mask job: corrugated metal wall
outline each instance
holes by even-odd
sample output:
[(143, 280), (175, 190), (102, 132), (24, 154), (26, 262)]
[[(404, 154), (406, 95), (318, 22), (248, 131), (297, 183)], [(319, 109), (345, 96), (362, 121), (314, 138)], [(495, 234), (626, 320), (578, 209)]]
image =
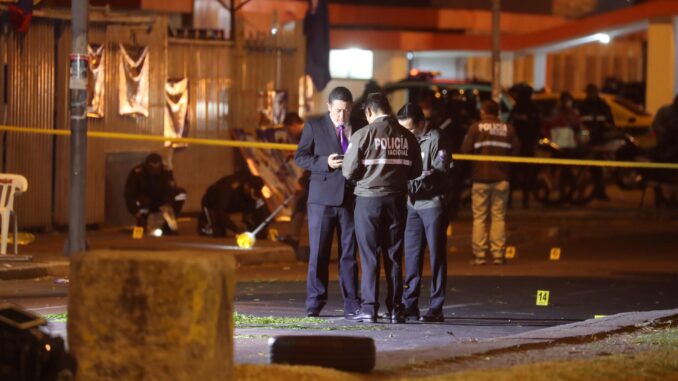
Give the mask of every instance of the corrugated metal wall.
[[(229, 139), (230, 113), (229, 102), (233, 95), (232, 59), (233, 55), (232, 44), (226, 42), (206, 41), (199, 41), (184, 39), (169, 39), (167, 55), (168, 68), (168, 79), (189, 78), (188, 135), (192, 137), (223, 139)], [(174, 150), (172, 160), (176, 179), (180, 185), (187, 190), (188, 195), (185, 211), (198, 211), (200, 207), (200, 200), (206, 188), (220, 177), (233, 172), (234, 164), (234, 153), (233, 148), (189, 145), (188, 147)]]
[[(90, 23), (88, 37), (90, 44), (103, 44), (106, 50), (105, 115), (102, 119), (88, 119), (88, 128), (93, 131), (124, 132), (162, 136), (165, 107), (164, 87), (167, 79), (189, 77), (189, 136), (229, 139), (229, 127), (255, 128), (257, 119), (257, 92), (273, 88), (286, 89), (289, 94), (289, 110), (296, 110), (298, 106), (298, 81), (303, 72), (303, 61), (294, 47), (304, 39), (297, 27), (289, 27), (275, 38), (262, 38), (247, 41), (239, 51), (228, 43), (172, 39), (167, 37), (167, 17), (151, 16), (146, 23), (126, 23), (119, 19), (114, 23)], [(68, 89), (71, 30), (67, 20), (34, 19), (29, 32), (23, 37), (12, 34), (0, 35), (0, 60), (6, 60), (9, 70), (7, 107), (0, 107), (0, 123), (47, 129), (70, 129)], [(233, 172), (234, 149), (196, 146), (174, 149), (163, 148), (162, 144), (121, 140), (88, 139), (86, 219), (88, 224), (101, 224), (105, 222), (106, 182), (111, 180), (106, 172), (107, 156), (119, 153), (135, 153), (160, 152), (173, 166), (177, 182), (188, 190), (188, 199), (184, 211), (190, 212), (199, 211), (201, 195), (207, 186), (220, 177)], [(6, 171), (27, 175), (30, 191), (17, 201), (21, 227), (67, 226), (70, 164), (70, 140), (66, 137), (52, 137), (22, 134), (7, 134)], [(134, 46), (149, 46), (150, 72), (149, 117), (118, 116), (119, 43)], [(238, 77), (239, 69), (243, 71), (244, 76)], [(122, 177), (113, 181), (125, 182)]]
[[(105, 113), (103, 119), (88, 118), (88, 129), (92, 131), (106, 131), (152, 135), (162, 135), (164, 118), (164, 83), (166, 76), (166, 18), (157, 16), (150, 25), (89, 24), (88, 39), (90, 44), (104, 44), (106, 53), (105, 70)], [(119, 116), (118, 109), (119, 51), (119, 44), (135, 47), (140, 46), (149, 46), (149, 116)], [(88, 139), (87, 180), (87, 205), (86, 216), (88, 224), (101, 224), (104, 220), (105, 201), (106, 155), (111, 152), (150, 151), (162, 151), (163, 147), (160, 143), (151, 143), (135, 141)], [(55, 203), (54, 224), (65, 226), (68, 222), (68, 209), (70, 173), (69, 138), (57, 138), (57, 161), (55, 183)], [(71, 30), (69, 24), (64, 24), (58, 40), (58, 72), (59, 104), (58, 108), (59, 122), (57, 128), (70, 129), (68, 98), (68, 59), (71, 49)]]
[[(0, 66), (6, 65), (7, 81), (2, 84), (2, 96), (6, 106), (1, 109), (0, 122), (5, 125), (23, 126), (39, 129), (52, 129), (54, 120), (54, 104), (53, 100), (54, 88), (54, 28), (52, 23), (35, 20), (26, 34), (8, 34), (0, 35)], [(2, 140), (3, 172), (23, 174), (29, 181), (29, 191), (16, 199), (16, 211), (21, 226), (47, 226), (51, 224), (52, 206), (52, 166), (53, 138), (48, 136), (13, 133), (0, 133)]]

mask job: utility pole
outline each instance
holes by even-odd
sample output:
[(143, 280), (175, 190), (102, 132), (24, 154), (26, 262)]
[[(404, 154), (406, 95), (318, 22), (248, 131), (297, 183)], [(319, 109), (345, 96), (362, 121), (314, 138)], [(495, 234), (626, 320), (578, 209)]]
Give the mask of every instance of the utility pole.
[(87, 40), (88, 18), (88, 0), (71, 0), (72, 36), (72, 52), (70, 56), (70, 78), (69, 82), (71, 134), (70, 139), (70, 156), (71, 162), (70, 185), (69, 220), (69, 235), (65, 251), (65, 255), (69, 256), (75, 253), (85, 251), (86, 247), (85, 226), (86, 178), (87, 138), (87, 118), (86, 114), (87, 102), (87, 77), (88, 63)]
[(495, 101), (499, 101), (501, 90), (501, 61), (500, 38), (500, 0), (492, 0), (492, 96)]

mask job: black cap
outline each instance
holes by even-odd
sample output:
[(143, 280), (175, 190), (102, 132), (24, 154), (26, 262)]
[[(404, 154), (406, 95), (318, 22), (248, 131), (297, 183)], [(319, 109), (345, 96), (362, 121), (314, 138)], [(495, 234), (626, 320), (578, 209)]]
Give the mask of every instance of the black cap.
[(426, 119), (421, 108), (418, 104), (412, 102), (408, 102), (399, 110), (396, 117), (400, 120), (412, 119), (415, 124)]

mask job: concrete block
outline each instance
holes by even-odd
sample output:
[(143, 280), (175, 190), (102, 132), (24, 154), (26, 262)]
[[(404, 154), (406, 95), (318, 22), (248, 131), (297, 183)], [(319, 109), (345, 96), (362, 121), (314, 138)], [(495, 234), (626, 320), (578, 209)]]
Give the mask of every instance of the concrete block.
[(235, 285), (235, 260), (228, 253), (185, 251), (101, 250), (78, 254), (72, 259), (68, 314), (68, 335), (69, 349), (78, 361), (78, 381), (126, 380), (163, 381), (233, 380), (233, 304)]

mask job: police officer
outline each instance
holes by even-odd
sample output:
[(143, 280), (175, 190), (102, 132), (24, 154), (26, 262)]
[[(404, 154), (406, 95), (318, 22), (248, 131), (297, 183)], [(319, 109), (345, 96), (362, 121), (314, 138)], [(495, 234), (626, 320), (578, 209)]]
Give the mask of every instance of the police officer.
[[(267, 216), (267, 209), (262, 195), (263, 181), (260, 177), (251, 175), (248, 171), (244, 170), (223, 177), (208, 187), (201, 201), (202, 210), (198, 220), (198, 234), (216, 237), (224, 237), (229, 229), (236, 234), (256, 228)], [(244, 224), (236, 223), (230, 217), (230, 213), (242, 213)], [(262, 238), (266, 236), (266, 232), (262, 228), (257, 237)]]
[[(445, 149), (446, 145), (441, 139), (440, 131), (430, 128), (426, 130), (424, 114), (417, 104), (407, 103), (398, 111), (397, 118), (400, 124), (417, 136), (423, 162), (423, 170), (420, 176), (408, 183), (407, 218), (404, 241), (405, 255), (405, 283), (407, 287), (403, 292), (403, 301), (406, 319), (430, 322), (444, 322), (443, 309), (447, 272), (446, 243), (446, 232), (447, 220), (444, 203), (445, 183), (450, 161), (450, 153)], [(429, 304), (428, 310), (420, 319), (418, 303), (423, 266), (425, 242), (428, 243), (432, 276)]]
[(419, 177), (422, 172), (422, 163), (419, 145), (414, 135), (399, 124), (391, 115), (391, 108), (386, 96), (380, 93), (372, 93), (367, 96), (365, 103), (365, 115), (369, 124), (352, 135), (343, 163), (342, 173), (346, 179), (356, 181), (355, 230), (359, 248), (362, 268), (361, 277), (361, 290), (362, 302), (360, 310), (353, 320), (365, 322), (376, 322), (379, 307), (378, 298), (379, 265), (378, 250), (383, 250), (389, 264), (386, 276), (389, 286), (393, 291), (386, 301), (386, 308), (391, 311), (391, 323), (401, 323), (405, 321), (402, 299), (403, 286), (401, 270), (403, 237), (406, 215), (406, 194), (408, 181)]
[(149, 214), (161, 212), (163, 209), (172, 211), (175, 215), (170, 217), (171, 224), (166, 223), (162, 228), (165, 234), (177, 233), (176, 224), (173, 218), (179, 214), (186, 198), (186, 192), (183, 188), (177, 187), (171, 170), (163, 165), (162, 158), (158, 153), (150, 153), (144, 162), (134, 167), (129, 174), (126, 181), (124, 195), (128, 211), (135, 216), (137, 226), (146, 228)]
[[(489, 249), (492, 255), (494, 264), (504, 264), (506, 235), (505, 226), (505, 216), (509, 191), (509, 163), (486, 161), (474, 161), (472, 167), (472, 211), (473, 215), (472, 246), (474, 257), (472, 264), (481, 265), (486, 264), (486, 255)], [(520, 153), (520, 144), (512, 126), (499, 120), (499, 107), (496, 102), (488, 100), (481, 103), (481, 120), (473, 125), (466, 136), (462, 146), (462, 152), (468, 154), (509, 156)], [(489, 230), (487, 225), (490, 221)]]
[[(593, 84), (586, 85), (586, 97), (580, 108), (580, 119), (583, 126), (588, 132), (588, 143), (593, 146), (603, 144), (605, 140), (605, 131), (614, 128), (614, 121), (610, 107), (604, 100), (600, 98), (597, 87)], [(609, 198), (606, 193), (603, 175), (602, 168), (595, 166), (592, 170), (594, 185), (594, 195), (598, 200), (609, 201)]]

